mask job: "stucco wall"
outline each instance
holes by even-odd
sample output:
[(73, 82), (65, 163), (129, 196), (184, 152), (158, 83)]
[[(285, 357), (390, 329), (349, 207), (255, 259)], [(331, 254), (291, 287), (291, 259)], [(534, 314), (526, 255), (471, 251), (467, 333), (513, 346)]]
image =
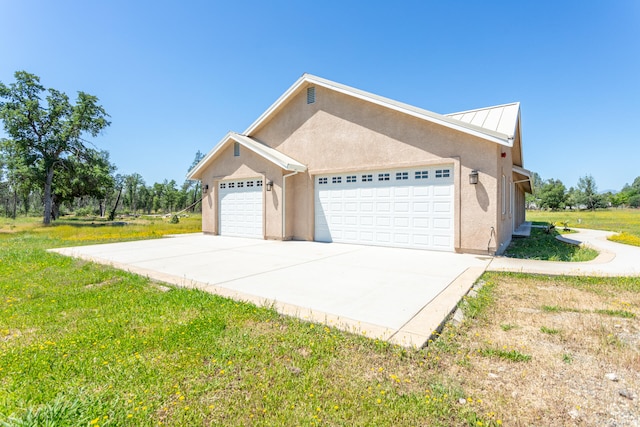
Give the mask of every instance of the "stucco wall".
[[(297, 239), (313, 240), (313, 178), (314, 174), (374, 169), (409, 167), (421, 165), (454, 164), (456, 196), (455, 207), (456, 234), (455, 247), (460, 251), (486, 253), (492, 227), (497, 228), (495, 213), (498, 190), (497, 172), (499, 153), (494, 143), (415, 118), (320, 87), (316, 87), (316, 103), (307, 105), (305, 90), (290, 101), (274, 118), (251, 135), (255, 139), (273, 147), (308, 166), (308, 171), (287, 179), (287, 235)], [(468, 176), (472, 169), (480, 170), (480, 182), (477, 186), (468, 184)]]

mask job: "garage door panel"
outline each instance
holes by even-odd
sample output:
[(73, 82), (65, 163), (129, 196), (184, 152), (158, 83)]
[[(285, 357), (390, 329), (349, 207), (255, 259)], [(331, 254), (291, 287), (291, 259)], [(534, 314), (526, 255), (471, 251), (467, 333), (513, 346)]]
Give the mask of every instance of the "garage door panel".
[(450, 185), (438, 185), (433, 187), (433, 195), (437, 197), (440, 196), (448, 197), (452, 195), (452, 189)]
[(393, 196), (397, 198), (405, 197), (409, 197), (411, 194), (411, 188), (407, 186), (405, 187), (397, 187), (393, 188)]
[(345, 231), (344, 236), (345, 239), (352, 240), (357, 240), (358, 238), (358, 234), (357, 230), (347, 230), (349, 231)]
[(429, 202), (414, 202), (413, 205), (413, 212), (418, 213), (422, 212), (423, 213), (427, 213), (431, 211)]
[(359, 232), (359, 239), (357, 240), (364, 242), (373, 243), (374, 241), (374, 233), (371, 231), (367, 230), (363, 230)]
[(395, 202), (393, 206), (394, 212), (397, 213), (404, 213), (409, 212), (409, 202)]
[(394, 243), (401, 245), (406, 245), (410, 244), (410, 234), (406, 233), (394, 233), (393, 237), (394, 239)]
[(386, 213), (390, 212), (391, 208), (391, 204), (387, 202), (378, 202), (380, 203), (376, 203), (376, 212), (381, 212)]
[(316, 176), (315, 197), (315, 239), (319, 241), (330, 241), (453, 251), (453, 168), (449, 166), (441, 166), (393, 171), (383, 171), (368, 173), (356, 173)]
[(376, 218), (376, 225), (379, 227), (387, 227), (391, 225), (391, 217), (384, 216), (380, 216)]
[(428, 235), (414, 233), (413, 236), (413, 240), (414, 244), (423, 247), (428, 247), (430, 244), (430, 236)]
[(422, 186), (417, 186), (413, 188), (413, 196), (416, 197), (430, 197), (431, 195), (431, 188), (427, 185), (427, 181), (420, 181), (416, 180), (417, 184), (422, 184)]
[(450, 246), (451, 244), (451, 237), (444, 235), (435, 235), (437, 236), (433, 236), (433, 246), (439, 248), (446, 248)]
[(375, 192), (375, 196), (380, 199), (388, 198), (391, 196), (391, 192), (390, 188), (386, 187), (378, 187)]
[(448, 202), (443, 202), (437, 201), (439, 202), (434, 202), (433, 207), (434, 213), (448, 213), (452, 211), (451, 207), (451, 203), (447, 201)]
[(434, 218), (433, 221), (433, 227), (434, 229), (445, 230), (450, 230), (452, 227), (452, 221), (448, 218)]
[(406, 228), (410, 227), (410, 222), (411, 222), (409, 217), (401, 217), (398, 216), (394, 217), (394, 224), (393, 222), (394, 227), (402, 228)]
[(376, 232), (375, 234), (377, 243), (378, 242), (385, 243), (390, 243), (391, 241), (391, 234), (387, 232)]
[(414, 217), (413, 220), (413, 228), (417, 230), (424, 229), (422, 230), (427, 229), (427, 231), (430, 227), (430, 218), (422, 217)]
[(363, 226), (372, 226), (374, 223), (374, 217), (369, 215), (363, 215), (365, 216), (360, 216), (360, 225)]

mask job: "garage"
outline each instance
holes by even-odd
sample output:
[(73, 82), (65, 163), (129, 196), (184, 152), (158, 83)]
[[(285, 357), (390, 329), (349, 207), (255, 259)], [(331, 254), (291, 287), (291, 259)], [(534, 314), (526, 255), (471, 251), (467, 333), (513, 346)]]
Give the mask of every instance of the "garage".
[(262, 179), (223, 181), (219, 182), (219, 217), (219, 235), (230, 236), (263, 238), (263, 204)]
[(317, 175), (314, 180), (315, 194), (315, 240), (322, 242), (335, 242), (448, 251), (454, 251), (454, 187), (453, 164), (409, 169), (354, 172), (338, 174)]

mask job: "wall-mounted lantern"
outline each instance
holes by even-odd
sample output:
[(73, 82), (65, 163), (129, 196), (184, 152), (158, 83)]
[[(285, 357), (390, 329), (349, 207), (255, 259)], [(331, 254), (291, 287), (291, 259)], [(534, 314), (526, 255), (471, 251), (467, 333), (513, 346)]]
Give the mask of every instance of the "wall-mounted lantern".
[(266, 183), (266, 191), (272, 191), (273, 183), (273, 181), (269, 180)]
[(475, 185), (478, 184), (478, 180), (479, 174), (477, 170), (472, 170), (470, 174), (469, 175), (469, 184)]
[(208, 189), (209, 189), (209, 185), (207, 184), (205, 184), (203, 188), (204, 191), (202, 192), (207, 193)]

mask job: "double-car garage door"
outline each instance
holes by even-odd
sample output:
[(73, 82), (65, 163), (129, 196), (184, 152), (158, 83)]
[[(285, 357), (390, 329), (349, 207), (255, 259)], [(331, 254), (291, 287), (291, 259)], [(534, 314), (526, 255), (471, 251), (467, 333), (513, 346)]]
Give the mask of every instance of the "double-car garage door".
[(315, 176), (315, 241), (337, 242), (450, 251), (454, 250), (454, 191), (453, 166), (445, 166), (323, 175)]

